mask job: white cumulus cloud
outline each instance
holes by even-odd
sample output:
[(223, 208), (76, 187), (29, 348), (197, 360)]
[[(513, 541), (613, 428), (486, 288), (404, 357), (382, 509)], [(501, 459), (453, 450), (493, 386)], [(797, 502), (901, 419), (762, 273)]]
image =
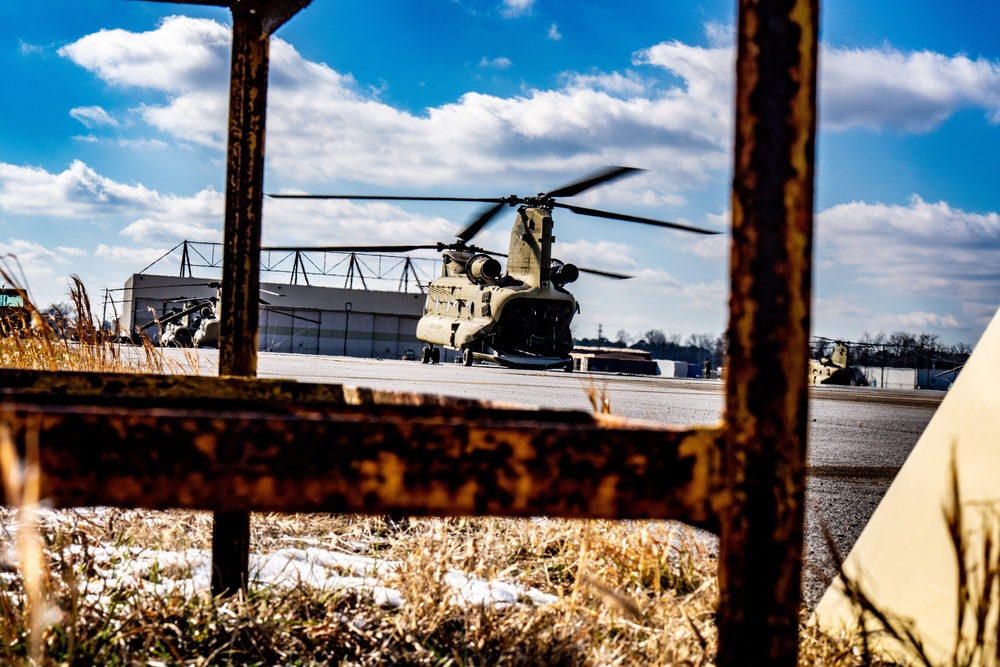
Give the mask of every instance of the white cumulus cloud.
[(923, 132), (934, 128), (960, 108), (982, 108), (993, 123), (1000, 122), (1000, 64), (980, 58), (973, 60), (964, 55), (948, 56), (927, 51), (906, 53), (888, 47), (881, 49), (849, 49), (825, 48), (820, 55), (820, 116), (825, 126), (835, 129), (858, 126), (880, 129), (893, 128), (913, 132)]
[(527, 15), (531, 13), (534, 5), (534, 0), (503, 0), (501, 11), (504, 16), (508, 18), (515, 18)]
[[(673, 89), (655, 98), (635, 73), (609, 72), (565, 77), (563, 88), (531, 91), (509, 98), (470, 93), (418, 116), (395, 108), (359, 91), (354, 80), (321, 63), (310, 62), (280, 38), (271, 39), (268, 145), (269, 167), (288, 181), (308, 184), (348, 179), (360, 182), (404, 186), (493, 183), (501, 171), (525, 174), (566, 173), (569, 164), (579, 173), (603, 165), (634, 161), (659, 174), (660, 182), (674, 192), (704, 184), (707, 174), (726, 167), (730, 120), (726, 109), (698, 96), (695, 85)], [(101, 31), (63, 48), (60, 52), (112, 84), (153, 89), (169, 96), (166, 104), (152, 99), (140, 108), (140, 117), (152, 126), (179, 139), (220, 150), (224, 147), (227, 97), (228, 28), (214, 21), (173, 17), (149, 32)]]
[(217, 22), (180, 16), (165, 18), (155, 30), (137, 33), (119, 29), (98, 31), (59, 49), (59, 53), (98, 75), (101, 79), (115, 85), (142, 87), (179, 93), (213, 87), (227, 91), (231, 37), (229, 28)]
[(81, 122), (85, 127), (90, 128), (105, 126), (116, 127), (120, 124), (112, 117), (101, 106), (90, 106), (86, 107), (78, 107), (70, 110), (70, 116)]
[(996, 213), (972, 213), (957, 209), (944, 202), (929, 203), (914, 195), (906, 205), (854, 202), (835, 206), (817, 215), (817, 240), (825, 259), (839, 266), (850, 266), (863, 282), (901, 294), (918, 293), (946, 295), (953, 299), (995, 303), (1000, 291), (1000, 216)]
[(130, 185), (119, 183), (102, 176), (80, 161), (74, 161), (66, 170), (55, 175), (40, 168), (17, 166), (0, 162), (0, 208), (11, 213), (66, 218), (86, 218), (111, 212), (145, 211), (158, 200), (159, 195), (140, 184)]
[[(962, 54), (952, 56), (926, 51), (904, 52), (888, 47), (880, 49), (851, 49), (821, 46), (819, 62), (819, 119), (823, 128), (837, 130), (855, 127), (921, 132), (933, 129), (958, 110), (969, 108), (983, 109), (992, 123), (1000, 122), (1000, 63), (980, 58), (974, 60)], [(638, 52), (633, 59), (638, 64), (647, 64), (668, 70), (685, 81), (690, 95), (706, 104), (707, 108), (724, 108), (730, 114), (733, 97), (734, 47), (726, 38), (730, 32), (710, 26), (710, 39), (715, 45), (708, 48), (673, 42), (665, 42)]]
[(115, 220), (133, 218), (133, 222), (122, 230), (125, 235), (140, 241), (155, 239), (178, 242), (190, 233), (193, 240), (221, 240), (223, 196), (210, 187), (190, 197), (160, 194), (141, 185), (123, 184), (101, 175), (80, 161), (75, 161), (65, 170), (57, 175), (40, 168), (18, 166), (0, 163), (0, 207), (6, 214), (20, 218), (33, 217), (78, 220)]
[(499, 69), (501, 70), (510, 68), (513, 63), (509, 58), (502, 56), (490, 59), (489, 59), (484, 56), (480, 61), (479, 66), (484, 68), (495, 69)]

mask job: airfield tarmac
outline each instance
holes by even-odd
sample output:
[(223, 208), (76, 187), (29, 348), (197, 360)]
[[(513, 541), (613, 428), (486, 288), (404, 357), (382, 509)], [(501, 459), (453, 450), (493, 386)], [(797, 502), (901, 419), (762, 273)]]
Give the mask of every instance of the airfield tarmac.
[[(808, 607), (816, 605), (836, 571), (836, 560), (827, 547), (820, 525), (826, 524), (841, 555), (846, 556), (944, 396), (944, 392), (818, 386), (811, 388), (806, 513), (806, 533), (803, 599)], [(593, 390), (609, 398), (611, 413), (631, 418), (695, 426), (712, 426), (720, 424), (724, 404), (723, 385), (721, 381), (594, 373), (516, 370), (477, 364), (469, 368), (449, 360), (436, 366), (404, 361), (261, 353), (258, 360), (258, 376), (468, 398), (561, 409), (592, 410), (588, 396)], [(218, 350), (197, 350), (197, 363), (200, 374), (216, 374)], [(191, 350), (168, 350), (168, 357), (189, 366)]]

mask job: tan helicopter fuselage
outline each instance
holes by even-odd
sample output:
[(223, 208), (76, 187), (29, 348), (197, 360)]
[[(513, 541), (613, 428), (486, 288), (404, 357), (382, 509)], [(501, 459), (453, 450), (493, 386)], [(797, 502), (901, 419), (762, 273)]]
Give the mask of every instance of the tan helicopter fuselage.
[(843, 385), (849, 385), (854, 386), (867, 384), (863, 374), (850, 365), (848, 348), (846, 344), (838, 341), (835, 344), (833, 353), (830, 358), (814, 359), (809, 360), (810, 384)]
[(551, 212), (547, 209), (521, 206), (512, 230), (506, 268), (501, 274), (500, 262), (488, 255), (462, 251), (448, 251), (444, 254), (442, 275), (430, 283), (423, 315), (417, 324), (417, 337), (424, 342), (463, 351), (467, 364), (474, 358), (490, 360), (509, 366), (546, 368), (551, 367), (570, 367), (572, 361), (569, 355), (573, 345), (570, 324), (578, 308), (576, 300), (563, 286), (578, 276), (576, 267), (551, 261), (551, 245), (553, 241)]

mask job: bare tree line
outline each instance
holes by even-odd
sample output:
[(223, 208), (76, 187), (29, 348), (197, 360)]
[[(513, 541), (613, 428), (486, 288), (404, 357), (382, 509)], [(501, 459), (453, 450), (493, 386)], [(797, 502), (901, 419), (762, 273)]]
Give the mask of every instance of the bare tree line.
[[(858, 341), (847, 341), (850, 350), (851, 364), (861, 366), (876, 366), (893, 368), (942, 369), (954, 368), (963, 365), (972, 351), (972, 345), (962, 342), (949, 345), (941, 342), (939, 335), (926, 333), (914, 334), (907, 332), (897, 331), (887, 335), (883, 331), (876, 334), (864, 331)], [(817, 339), (818, 343), (823, 345), (823, 351), (827, 350), (833, 343), (826, 339)]]

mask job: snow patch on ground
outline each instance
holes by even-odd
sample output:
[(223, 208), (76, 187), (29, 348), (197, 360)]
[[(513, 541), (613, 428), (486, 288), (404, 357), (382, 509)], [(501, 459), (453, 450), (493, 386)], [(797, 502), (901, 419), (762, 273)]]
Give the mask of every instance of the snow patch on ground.
[[(190, 549), (175, 551), (103, 545), (84, 547), (76, 543), (61, 552), (62, 558), (78, 563), (88, 560), (93, 565), (86, 580), (81, 585), (81, 591), (90, 601), (111, 604), (113, 595), (122, 591), (140, 591), (158, 597), (180, 596), (188, 597), (209, 593), (211, 589), (211, 551), (203, 549)], [(303, 586), (329, 592), (350, 590), (369, 597), (379, 606), (400, 607), (406, 604), (401, 592), (384, 584), (384, 576), (399, 570), (401, 562), (346, 553), (315, 546), (300, 548), (284, 548), (265, 554), (251, 554), (249, 564), (251, 584), (257, 587), (293, 588)], [(510, 582), (483, 579), (450, 569), (444, 575), (444, 582), (452, 593), (452, 602), (462, 606), (491, 606), (500, 608), (518, 604), (540, 605), (556, 602), (559, 597)], [(16, 552), (12, 548), (2, 558), (6, 566), (0, 576), (7, 589), (19, 577)], [(61, 522), (50, 514), (46, 519)]]

